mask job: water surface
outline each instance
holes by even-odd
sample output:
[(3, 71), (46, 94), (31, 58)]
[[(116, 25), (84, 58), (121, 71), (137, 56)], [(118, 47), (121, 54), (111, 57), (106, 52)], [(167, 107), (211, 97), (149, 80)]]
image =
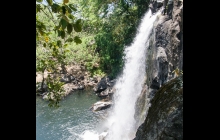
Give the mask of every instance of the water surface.
[(102, 113), (104, 112), (99, 112), (95, 113), (90, 110), (89, 109), (93, 103), (98, 102), (96, 101), (101, 100), (90, 90), (86, 91), (78, 91), (75, 93), (69, 95), (62, 101), (60, 103), (61, 106), (57, 109), (48, 107), (48, 103), (43, 100), (39, 97), (36, 97), (36, 140), (77, 140), (81, 139), (80, 136), (85, 130), (96, 130), (98, 123), (102, 118)]

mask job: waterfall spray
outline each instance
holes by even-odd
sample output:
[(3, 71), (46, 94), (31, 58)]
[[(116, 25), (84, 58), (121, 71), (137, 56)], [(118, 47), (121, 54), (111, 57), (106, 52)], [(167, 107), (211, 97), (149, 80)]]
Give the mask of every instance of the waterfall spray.
[(153, 27), (153, 24), (159, 12), (152, 16), (150, 9), (145, 15), (142, 20), (135, 38), (132, 44), (125, 48), (125, 63), (122, 75), (118, 79), (115, 86), (116, 90), (114, 94), (114, 104), (113, 108), (112, 113), (108, 120), (109, 125), (108, 136), (105, 138), (108, 140), (131, 140), (135, 135), (136, 130), (135, 126), (136, 122), (134, 118), (135, 108), (135, 103), (137, 99), (140, 94), (143, 87), (142, 86), (144, 81), (145, 73), (146, 56), (147, 44), (149, 36)]
[(159, 11), (152, 15), (150, 10), (148, 10), (142, 19), (140, 24), (138, 28), (138, 31), (135, 38), (134, 37), (133, 43), (129, 46), (125, 47), (125, 63), (123, 71), (121, 75), (117, 79), (115, 86), (116, 91), (113, 96), (114, 105), (112, 106), (112, 110), (109, 110), (110, 114), (106, 121), (103, 125), (107, 130), (108, 134), (105, 138), (105, 140), (132, 140), (135, 136), (136, 128), (136, 121), (134, 117), (135, 111), (135, 104), (137, 99), (141, 92), (143, 83), (144, 82), (146, 62), (146, 53), (148, 45), (148, 39), (153, 27), (153, 24), (160, 12)]

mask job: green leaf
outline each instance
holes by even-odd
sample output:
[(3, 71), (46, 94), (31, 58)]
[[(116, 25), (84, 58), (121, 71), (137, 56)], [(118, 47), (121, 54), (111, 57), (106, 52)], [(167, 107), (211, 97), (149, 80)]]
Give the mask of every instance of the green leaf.
[(69, 38), (64, 42), (70, 42), (74, 41), (73, 38)]
[(61, 47), (62, 44), (60, 40), (57, 41), (57, 46)]
[(71, 33), (73, 29), (72, 25), (68, 23), (67, 27), (67, 31), (69, 35)]
[(52, 43), (50, 43), (49, 46), (50, 49), (52, 47)]
[(65, 16), (66, 10), (65, 6), (62, 6), (62, 12)]
[(40, 12), (41, 8), (39, 4), (37, 4), (36, 7), (36, 13), (39, 12)]
[(66, 20), (62, 18), (60, 21), (61, 26), (62, 24), (62, 29), (64, 30), (66, 28), (67, 24)]
[(44, 43), (43, 46), (46, 47), (46, 43)]
[(76, 32), (81, 32), (82, 30), (82, 28), (81, 19), (78, 19), (74, 25), (73, 23), (74, 29)]
[(63, 40), (65, 36), (65, 32), (63, 31), (61, 31), (61, 37)]
[(68, 0), (63, 0), (64, 3), (68, 3), (70, 1)]
[(44, 0), (35, 0), (40, 3)]
[(71, 50), (68, 49), (64, 50), (65, 53), (70, 52), (70, 51)]
[[(68, 45), (69, 44), (64, 44), (64, 48), (66, 48)], [(68, 40), (68, 39), (67, 38), (67, 40)]]
[(67, 21), (65, 22), (69, 22), (69, 19), (65, 16), (61, 17), (65, 20)]
[(75, 18), (72, 14), (68, 14), (68, 16), (70, 19), (74, 19)]
[(58, 30), (58, 37), (61, 36), (61, 32), (62, 31)]
[(73, 4), (69, 4), (69, 6), (73, 11), (77, 11), (77, 10), (74, 6)]
[(66, 4), (65, 7), (69, 14), (70, 13), (71, 15), (72, 11)]
[(81, 44), (82, 43), (81, 39), (77, 36), (74, 37), (74, 42), (77, 44)]
[(56, 13), (59, 12), (60, 8), (60, 6), (59, 5), (54, 3), (51, 7), (52, 8), (52, 12)]
[(49, 82), (48, 84), (48, 88), (51, 88), (51, 86)]
[(51, 0), (46, 0), (49, 5), (52, 6), (53, 5), (53, 1)]
[(59, 18), (61, 18), (63, 16), (59, 14), (59, 15), (56, 16)]

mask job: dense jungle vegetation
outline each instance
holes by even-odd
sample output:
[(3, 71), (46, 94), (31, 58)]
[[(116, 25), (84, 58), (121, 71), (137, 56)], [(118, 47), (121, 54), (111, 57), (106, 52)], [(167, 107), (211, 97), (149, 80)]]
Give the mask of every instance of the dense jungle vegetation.
[[(58, 80), (60, 79), (54, 79), (51, 74), (63, 72), (65, 71), (65, 66), (72, 63), (85, 65), (91, 76), (100, 75), (102, 76), (107, 75), (114, 79), (119, 74), (123, 67), (123, 53), (124, 47), (130, 44), (136, 33), (137, 26), (141, 18), (146, 11), (150, 0), (71, 0), (64, 0), (59, 3), (53, 0), (36, 0), (36, 72), (43, 74), (49, 72), (48, 79), (43, 79), (42, 86), (45, 82), (48, 87), (49, 93), (53, 93), (55, 100), (49, 99), (49, 106), (58, 106), (63, 90), (62, 85), (64, 84)], [(57, 68), (62, 67), (62, 72)]]

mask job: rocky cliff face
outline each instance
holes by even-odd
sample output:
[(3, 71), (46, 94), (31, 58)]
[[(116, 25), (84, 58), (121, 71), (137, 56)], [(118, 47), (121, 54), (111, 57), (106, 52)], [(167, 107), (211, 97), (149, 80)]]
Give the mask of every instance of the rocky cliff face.
[(148, 114), (143, 124), (139, 127), (137, 131), (136, 136), (133, 140), (182, 140), (183, 138), (183, 85), (182, 76), (180, 76), (165, 84), (155, 93), (155, 97), (151, 100), (151, 106), (149, 109)]
[[(154, 24), (154, 29), (152, 32), (149, 43), (149, 46), (147, 50), (146, 80), (146, 84), (143, 88), (143, 92), (137, 101), (136, 113), (135, 118), (140, 122), (144, 122), (138, 129), (135, 140), (141, 140), (178, 139), (182, 139), (182, 88), (179, 88), (177, 92), (169, 89), (173, 86), (174, 89), (176, 80), (172, 81), (177, 75), (178, 70), (183, 70), (183, 0), (166, 0), (163, 7), (168, 7), (164, 16), (162, 13)], [(175, 102), (175, 105), (170, 102), (175, 98), (179, 98), (178, 102)], [(139, 114), (144, 114), (145, 122), (143, 119), (143, 115)], [(173, 112), (168, 110), (172, 110), (173, 107)], [(168, 83), (171, 86), (167, 86)], [(178, 123), (178, 128), (176, 127)]]
[(147, 68), (146, 68), (148, 80), (148, 86), (153, 89), (158, 89), (166, 82), (174, 78), (174, 73), (172, 73), (175, 69), (179, 69), (182, 70), (183, 68), (183, 29), (182, 25), (183, 21), (183, 1), (179, 0), (174, 0), (173, 3), (168, 5), (173, 5), (172, 11), (172, 12), (166, 11), (173, 14), (170, 17), (169, 14), (163, 15), (163, 14), (159, 17), (154, 26), (155, 27), (153, 31), (152, 32), (151, 40), (149, 43), (150, 45), (147, 52)]

